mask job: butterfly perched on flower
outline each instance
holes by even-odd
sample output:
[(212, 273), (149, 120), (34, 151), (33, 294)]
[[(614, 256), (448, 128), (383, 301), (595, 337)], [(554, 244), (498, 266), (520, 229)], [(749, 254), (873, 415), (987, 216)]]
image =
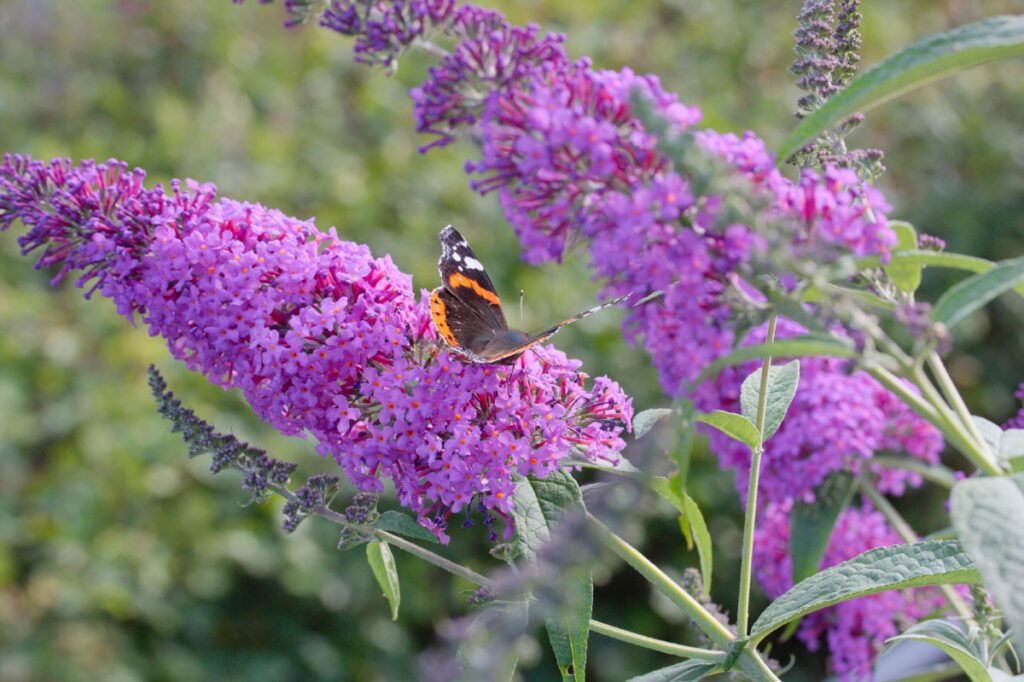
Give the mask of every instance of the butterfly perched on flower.
[(436, 329), (447, 345), (471, 362), (484, 363), (511, 364), (517, 357), (530, 348), (549, 339), (563, 327), (602, 309), (622, 302), (627, 296), (617, 298), (591, 308), (538, 332), (530, 334), (509, 328), (498, 295), (490, 278), (462, 235), (450, 225), (440, 232), (442, 252), (438, 265), (442, 285), (431, 292), (430, 299), (430, 313)]

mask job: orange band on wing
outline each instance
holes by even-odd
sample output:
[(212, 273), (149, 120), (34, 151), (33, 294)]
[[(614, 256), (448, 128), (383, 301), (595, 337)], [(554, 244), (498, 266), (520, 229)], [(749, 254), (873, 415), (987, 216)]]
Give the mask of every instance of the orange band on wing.
[(460, 273), (453, 273), (449, 278), (448, 283), (449, 287), (453, 289), (464, 287), (470, 288), (478, 295), (494, 305), (500, 306), (500, 299), (495, 293), (482, 287), (474, 280)]
[(432, 319), (436, 328), (446, 343), (451, 346), (457, 348), (459, 345), (447, 322), (446, 309), (445, 302), (441, 299), (439, 290), (431, 293), (429, 305)]

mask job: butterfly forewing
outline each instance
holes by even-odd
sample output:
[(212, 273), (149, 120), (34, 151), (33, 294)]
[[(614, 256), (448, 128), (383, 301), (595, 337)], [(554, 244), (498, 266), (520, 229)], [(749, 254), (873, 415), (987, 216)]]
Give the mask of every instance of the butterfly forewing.
[(474, 361), (487, 361), (480, 358), (479, 353), (494, 336), (495, 331), (482, 317), (479, 313), (473, 311), (471, 306), (458, 298), (446, 288), (440, 287), (432, 292), (430, 298), (430, 311), (435, 327), (446, 343)]
[(438, 266), (443, 288), (464, 304), (466, 313), (479, 320), (484, 329), (499, 331), (509, 328), (501, 307), (500, 299), (490, 278), (462, 235), (449, 225), (441, 232), (442, 252)]

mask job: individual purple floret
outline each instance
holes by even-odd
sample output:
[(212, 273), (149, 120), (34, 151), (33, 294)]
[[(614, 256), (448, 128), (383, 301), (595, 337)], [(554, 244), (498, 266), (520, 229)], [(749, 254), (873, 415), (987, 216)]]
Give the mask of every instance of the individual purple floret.
[[(340, 239), (333, 228), (327, 232), (263, 206), (217, 198), (213, 185), (173, 181), (168, 195), (161, 186), (145, 189), (144, 172), (115, 161), (75, 165), (63, 159), (45, 163), (7, 154), (0, 169), (0, 230), (20, 220), (30, 231), (19, 239), (25, 252), (38, 251), (38, 267), (58, 267), (56, 281), (74, 269), (81, 272), (76, 284), (113, 299), (120, 314), (148, 325), (150, 334), (164, 337), (173, 355), (224, 388), (239, 388), (260, 417), (288, 435), (313, 435), (320, 453), (334, 458), (361, 490), (381, 490), (381, 479), (392, 478), (401, 503), (418, 513), (420, 521), (444, 539), (447, 518), (480, 498), (485, 510), (507, 519), (518, 475), (547, 476), (570, 457), (616, 462), (631, 415), (630, 401), (616, 383), (602, 377), (587, 387), (580, 365), (552, 347), (539, 347), (525, 354), (512, 367), (464, 364), (437, 345), (426, 303), (414, 299), (410, 277), (399, 271), (388, 257), (374, 258), (367, 247)], [(276, 481), (272, 466), (266, 476)]]

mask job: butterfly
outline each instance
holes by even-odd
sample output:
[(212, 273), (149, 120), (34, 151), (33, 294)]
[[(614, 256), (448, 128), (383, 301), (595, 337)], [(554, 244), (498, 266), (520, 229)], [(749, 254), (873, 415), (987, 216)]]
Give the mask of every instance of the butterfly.
[(483, 266), (460, 233), (450, 225), (440, 232), (442, 253), (438, 263), (441, 285), (430, 293), (429, 306), (434, 326), (447, 345), (473, 363), (511, 364), (516, 358), (530, 348), (549, 339), (563, 327), (605, 308), (622, 302), (628, 295), (600, 304), (541, 331), (530, 334), (509, 328), (497, 292)]

